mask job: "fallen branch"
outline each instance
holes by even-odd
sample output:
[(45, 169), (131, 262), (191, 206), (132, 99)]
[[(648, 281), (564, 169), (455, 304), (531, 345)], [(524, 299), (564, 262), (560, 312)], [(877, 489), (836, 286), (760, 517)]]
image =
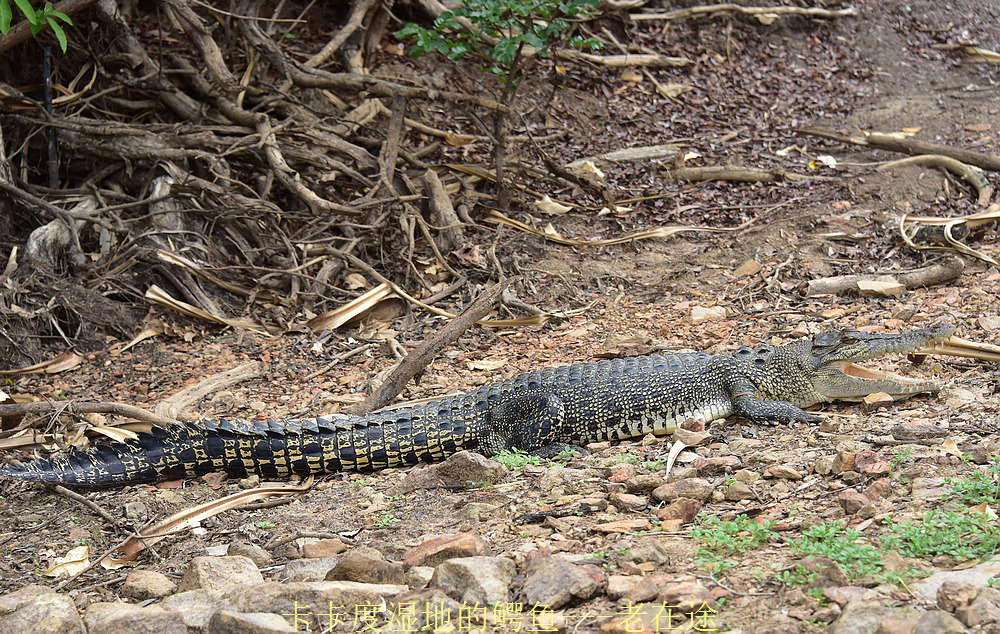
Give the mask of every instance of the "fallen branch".
[(680, 167), (669, 170), (667, 174), (676, 180), (692, 182), (721, 181), (763, 183), (781, 182), (785, 180), (829, 180), (830, 177), (803, 175), (787, 172), (780, 168), (772, 170), (734, 166), (701, 166), (699, 167)]
[(771, 7), (747, 7), (734, 4), (721, 4), (691, 7), (663, 13), (633, 14), (629, 16), (633, 21), (654, 20), (671, 20), (722, 12), (734, 12), (742, 14), (755, 16), (762, 24), (769, 24), (779, 16), (788, 15), (796, 15), (821, 18), (833, 18), (850, 17), (858, 15), (857, 10), (852, 7), (839, 10), (830, 10), (818, 8), (804, 8), (783, 6)]
[(988, 205), (993, 193), (993, 189), (989, 182), (984, 176), (981, 169), (946, 156), (929, 154), (900, 159), (879, 166), (876, 171), (884, 171), (913, 164), (937, 166), (946, 169), (968, 181), (978, 191), (978, 205), (983, 206)]
[(197, 383), (183, 389), (156, 405), (154, 411), (156, 415), (177, 419), (184, 413), (205, 397), (249, 379), (259, 377), (262, 373), (262, 364), (257, 361), (252, 361), (237, 367), (209, 376)]
[(654, 54), (597, 55), (571, 50), (554, 51), (555, 57), (572, 61), (589, 63), (609, 67), (622, 67), (629, 66), (657, 68), (677, 68), (689, 66), (695, 63), (691, 59), (684, 57), (673, 57)]
[(609, 164), (621, 162), (633, 162), (668, 159), (676, 157), (681, 148), (674, 144), (646, 146), (623, 149), (583, 158), (572, 161), (565, 166), (569, 169), (578, 169), (584, 167), (588, 161), (599, 167)]
[(809, 297), (820, 295), (838, 295), (850, 292), (861, 293), (866, 282), (881, 284), (895, 284), (907, 289), (931, 286), (951, 281), (961, 276), (964, 270), (964, 263), (960, 258), (955, 257), (918, 269), (891, 273), (887, 275), (871, 274), (850, 275), (819, 278), (808, 282), (805, 295)]
[(980, 168), (984, 170), (1000, 172), (1000, 156), (988, 154), (932, 143), (906, 138), (899, 138), (888, 134), (872, 133), (867, 133), (863, 136), (854, 136), (842, 134), (834, 131), (814, 129), (795, 129), (796, 133), (815, 136), (840, 142), (915, 155), (942, 155)]
[(965, 44), (941, 44), (939, 45), (934, 45), (933, 48), (950, 51), (957, 50), (963, 55), (962, 64), (982, 63), (1000, 64), (1000, 53), (986, 49)]
[(161, 426), (168, 426), (179, 422), (175, 419), (151, 412), (141, 408), (125, 404), (106, 402), (88, 403), (66, 402), (34, 402), (26, 403), (0, 404), (0, 417), (15, 416), (23, 416), (29, 414), (51, 413), (57, 411), (80, 415), (93, 413), (110, 414), (118, 415)]
[(410, 380), (424, 369), (445, 346), (454, 341), (468, 329), (492, 311), (504, 289), (509, 285), (510, 280), (496, 284), (484, 292), (456, 317), (426, 340), (417, 348), (404, 357), (378, 389), (368, 396), (362, 403), (352, 406), (349, 411), (355, 414), (363, 414), (383, 407), (399, 394)]

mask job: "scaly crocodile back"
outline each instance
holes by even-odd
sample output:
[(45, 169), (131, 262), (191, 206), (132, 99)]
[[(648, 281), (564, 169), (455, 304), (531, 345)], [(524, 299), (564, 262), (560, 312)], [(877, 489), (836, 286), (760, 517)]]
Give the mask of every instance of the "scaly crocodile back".
[[(590, 398), (599, 394), (636, 401), (655, 408), (656, 394), (634, 394), (619, 389), (623, 382), (641, 388), (645, 377), (676, 373), (691, 374), (715, 357), (702, 353), (635, 357), (557, 367), (530, 372), (462, 394), (404, 408), (382, 410), (366, 415), (275, 421), (205, 420), (201, 425), (189, 424), (153, 428), (150, 433), (139, 433), (137, 439), (103, 444), (26, 463), (0, 465), (0, 477), (90, 487), (103, 487), (203, 475), (218, 470), (240, 478), (254, 472), (266, 478), (282, 478), (294, 474), (320, 474), (347, 470), (367, 471), (441, 460), (457, 451), (470, 450), (490, 455), (507, 448), (534, 449), (553, 440), (578, 443), (624, 437), (615, 422), (627, 412), (604, 397)], [(575, 405), (574, 420), (566, 421), (566, 429), (541, 430), (539, 420), (516, 417), (517, 405), (534, 396), (555, 393)], [(608, 419), (607, 412), (616, 410), (615, 420)]]

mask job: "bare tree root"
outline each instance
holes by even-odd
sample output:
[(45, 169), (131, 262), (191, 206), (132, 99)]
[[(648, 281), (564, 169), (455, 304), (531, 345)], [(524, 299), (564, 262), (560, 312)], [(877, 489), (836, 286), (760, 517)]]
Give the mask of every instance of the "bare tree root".
[(876, 170), (883, 171), (912, 164), (927, 165), (932, 165), (943, 168), (963, 178), (975, 188), (978, 194), (977, 203), (984, 207), (988, 205), (993, 193), (993, 188), (978, 167), (968, 165), (957, 160), (944, 156), (931, 154), (911, 157), (892, 161), (879, 166)]
[(798, 129), (794, 131), (800, 134), (815, 136), (840, 142), (915, 155), (940, 155), (951, 158), (966, 164), (975, 166), (987, 171), (1000, 171), (1000, 156), (988, 154), (907, 138), (898, 138), (891, 135), (876, 133), (868, 133), (862, 136), (848, 135), (829, 130), (809, 129)]

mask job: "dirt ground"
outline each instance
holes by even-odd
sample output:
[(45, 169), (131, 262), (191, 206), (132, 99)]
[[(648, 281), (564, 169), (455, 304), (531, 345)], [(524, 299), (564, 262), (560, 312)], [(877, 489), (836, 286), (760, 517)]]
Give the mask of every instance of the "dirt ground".
[[(774, 184), (704, 183), (680, 186), (665, 179), (669, 162), (617, 163), (603, 167), (612, 190), (623, 199), (669, 195), (629, 204), (629, 211), (600, 216), (585, 209), (548, 217), (523, 202), (510, 214), (541, 229), (549, 223), (563, 236), (590, 240), (675, 224), (744, 227), (729, 234), (694, 232), (606, 247), (563, 247), (507, 228), (484, 234), (483, 247), (498, 241), (498, 257), (508, 273), (523, 276), (517, 295), (550, 312), (582, 311), (544, 326), (470, 331), (436, 359), (401, 401), (463, 390), (537, 368), (593, 360), (598, 353), (689, 349), (716, 352), (848, 326), (893, 331), (949, 321), (968, 339), (995, 343), (1000, 322), (1000, 270), (970, 257), (960, 280), (887, 298), (804, 297), (805, 283), (819, 276), (915, 268), (945, 256), (935, 251), (914, 252), (899, 240), (896, 222), (902, 212), (955, 217), (983, 210), (968, 184), (938, 169), (916, 166), (876, 172), (876, 165), (899, 155), (797, 134), (804, 127), (887, 132), (919, 129), (914, 138), (996, 154), (1000, 140), (1000, 66), (960, 63), (960, 55), (935, 45), (971, 41), (994, 51), (1000, 43), (1000, 4), (979, 0), (950, 3), (869, 0), (854, 3), (859, 16), (828, 22), (789, 17), (766, 27), (749, 18), (726, 17), (632, 24), (628, 36), (658, 52), (696, 59), (694, 68), (656, 71), (658, 82), (687, 84), (691, 90), (676, 97), (662, 98), (648, 78), (632, 83), (613, 73), (571, 66), (555, 87), (547, 76), (526, 85), (524, 101), (547, 100), (527, 118), (540, 126), (553, 117), (573, 133), (543, 146), (562, 163), (634, 145), (680, 143), (691, 164), (776, 168), (811, 177)], [(593, 531), (603, 521), (656, 517), (657, 506), (586, 515), (566, 526), (517, 520), (526, 513), (557, 509), (591, 493), (590, 489), (546, 491), (536, 485), (545, 463), (514, 470), (499, 488), (423, 489), (400, 496), (389, 493), (406, 475), (406, 470), (325, 476), (313, 489), (281, 507), (226, 511), (203, 523), (203, 530), (159, 542), (155, 557), (141, 556), (139, 565), (179, 580), (191, 558), (236, 540), (266, 546), (295, 532), (339, 535), (395, 559), (430, 535), (477, 530), (495, 552), (517, 558), (538, 548), (593, 556), (607, 575), (648, 574), (697, 575), (720, 596), (719, 627), (750, 632), (820, 632), (829, 628), (813, 618), (818, 607), (777, 580), (778, 572), (798, 559), (785, 542), (772, 542), (732, 557), (736, 566), (714, 579), (694, 561), (697, 543), (685, 529), (661, 537), (672, 556), (641, 573), (624, 555), (640, 537)], [(120, 402), (150, 409), (178, 390), (250, 361), (261, 362), (260, 376), (204, 398), (186, 417), (282, 418), (332, 413), (362, 399), (372, 380), (394, 363), (383, 347), (372, 347), (309, 379), (336, 355), (393, 332), (410, 349), (440, 327), (442, 320), (411, 311), (369, 330), (343, 329), (319, 337), (292, 331), (276, 338), (204, 326), (164, 312), (155, 313), (185, 336), (151, 338), (114, 357), (107, 350), (137, 335), (144, 308), (131, 306), (90, 340), (83, 364), (63, 374), (6, 376), (4, 391), (53, 399)], [(861, 540), (876, 545), (886, 525), (845, 515), (836, 497), (845, 487), (865, 488), (875, 477), (848, 483), (834, 475), (815, 475), (819, 457), (872, 449), (886, 462), (898, 454), (871, 441), (899, 423), (934, 425), (964, 448), (982, 444), (996, 457), (1000, 405), (996, 364), (936, 358), (922, 365), (890, 359), (891, 367), (908, 375), (935, 375), (968, 392), (923, 396), (875, 412), (840, 403), (823, 408), (829, 424), (758, 429), (732, 420), (710, 426), (716, 442), (698, 451), (702, 458), (729, 455), (737, 440), (750, 443), (741, 467), (762, 472), (771, 465), (792, 465), (818, 483), (805, 488), (781, 479), (761, 480), (754, 500), (711, 499), (700, 514), (729, 519), (739, 512), (775, 520), (788, 541), (814, 518), (846, 520), (861, 530)], [(53, 558), (84, 542), (95, 557), (127, 536), (86, 507), (44, 488), (4, 482), (0, 516), (0, 594), (34, 583), (57, 585), (42, 574)], [(239, 491), (238, 481), (209, 480), (97, 492), (90, 499), (135, 529), (174, 512)], [(894, 491), (878, 508), (879, 517), (913, 518), (937, 504), (906, 492), (913, 477), (960, 477), (977, 468), (930, 449), (903, 456), (886, 475)], [(592, 457), (568, 463), (600, 474), (593, 489), (607, 491), (616, 474), (656, 473), (669, 448), (665, 441), (592, 448)], [(117, 597), (127, 572), (96, 568), (67, 587), (78, 608)], [(618, 611), (616, 600), (600, 593), (563, 612), (577, 618), (571, 632), (601, 631), (602, 615)], [(375, 73), (386, 76), (445, 64), (430, 59), (410, 60), (386, 52)], [(969, 246), (1000, 259), (995, 224), (971, 236)], [(694, 307), (724, 307), (726, 317), (695, 323), (690, 317)], [(475, 501), (494, 508), (477, 520), (459, 518), (458, 511)], [(485, 147), (446, 148), (447, 160), (470, 161)], [(462, 116), (440, 111), (441, 127), (463, 122)], [(809, 166), (821, 154), (836, 158), (836, 167)], [(920, 564), (945, 569), (961, 562), (937, 560)], [(282, 580), (280, 559), (264, 577)], [(900, 604), (926, 605), (903, 590)], [(444, 76), (442, 82), (472, 81), (466, 76)], [(569, 190), (550, 192), (554, 199), (574, 196)]]

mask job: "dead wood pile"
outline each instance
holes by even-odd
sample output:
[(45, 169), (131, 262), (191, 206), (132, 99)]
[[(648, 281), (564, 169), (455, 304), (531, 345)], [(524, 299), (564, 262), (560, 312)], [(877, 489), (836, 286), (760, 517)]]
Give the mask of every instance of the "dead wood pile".
[[(366, 0), (309, 11), (339, 26), (323, 47), (304, 45), (292, 33), (304, 21), (259, 0), (217, 6), (190, 0), (162, 0), (151, 6), (118, 0), (77, 1), (64, 9), (75, 12), (67, 55), (52, 54), (55, 94), (48, 114), (33, 92), (17, 90), (38, 81), (41, 63), (0, 72), (0, 163), (0, 224), (9, 261), (4, 277), (22, 282), (8, 287), (8, 305), (17, 304), (32, 278), (51, 291), (59, 278), (73, 276), (99, 296), (184, 306), (189, 314), (227, 323), (259, 324), (274, 333), (346, 302), (387, 279), (433, 303), (468, 288), (456, 298), (458, 305), (477, 293), (476, 284), (504, 277), (498, 263), (478, 250), (495, 229), (481, 228), (483, 240), (468, 239), (475, 230), (463, 204), (454, 205), (479, 179), (453, 177), (447, 168), (436, 172), (422, 160), (446, 134), (422, 122), (419, 114), (432, 102), (494, 110), (505, 108), (487, 97), (433, 89), (384, 79), (365, 73), (366, 58), (384, 42), (391, 4)], [(38, 53), (45, 40), (26, 40), (4, 53), (7, 58)], [(419, 129), (422, 151), (408, 152), (400, 140)], [(76, 333), (59, 332), (69, 343)]]

